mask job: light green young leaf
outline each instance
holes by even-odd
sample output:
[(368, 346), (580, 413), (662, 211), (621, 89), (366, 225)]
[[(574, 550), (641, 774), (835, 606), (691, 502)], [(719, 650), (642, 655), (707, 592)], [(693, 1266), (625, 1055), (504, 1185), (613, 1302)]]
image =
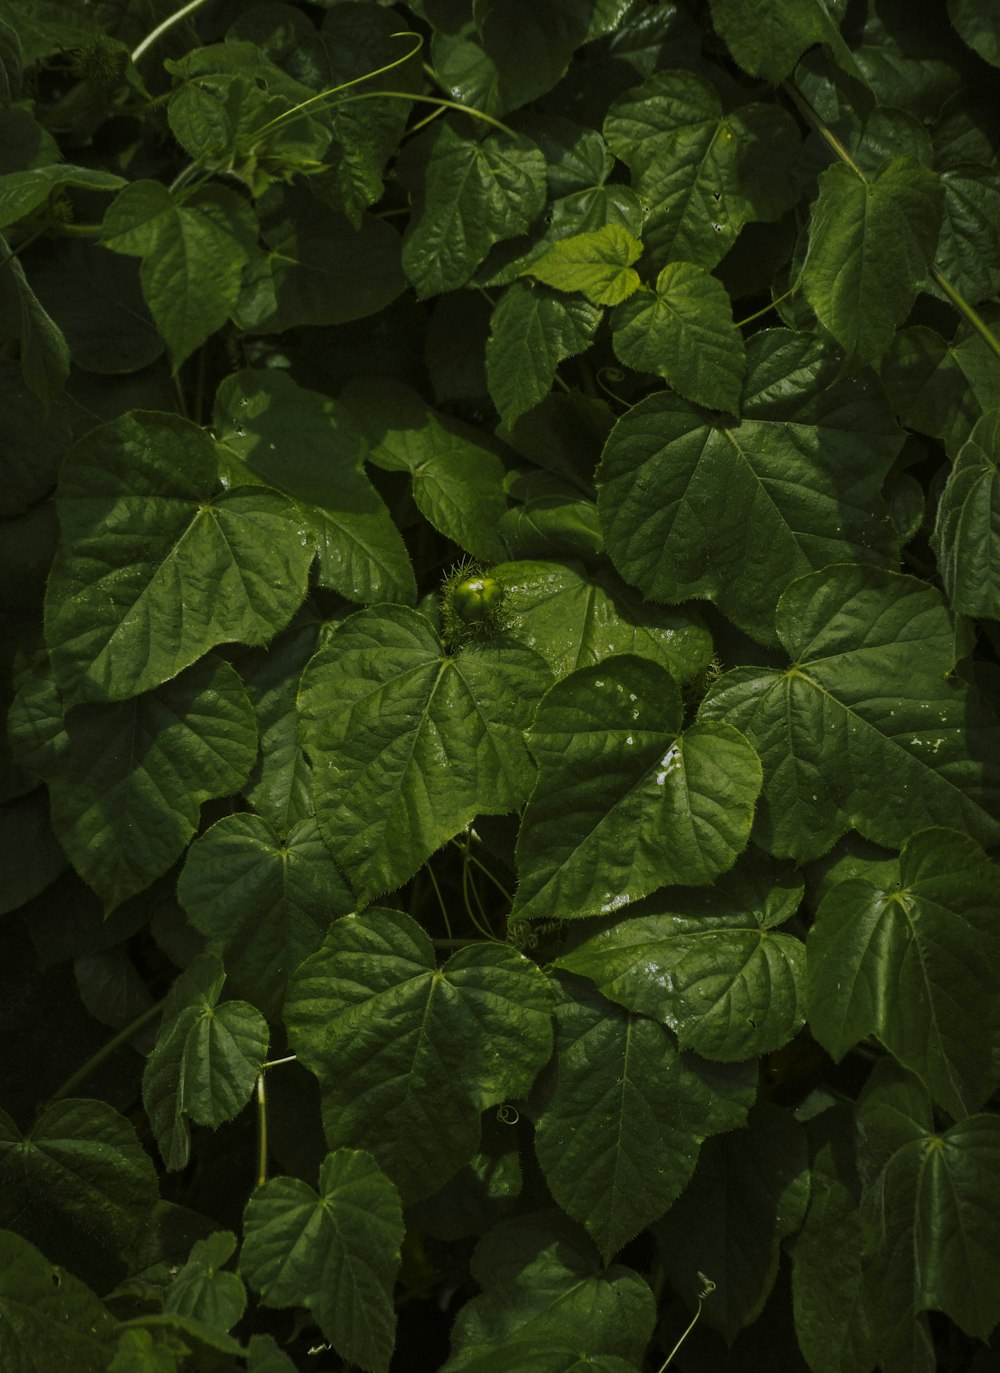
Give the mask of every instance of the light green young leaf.
[(834, 561), (896, 563), (896, 535), (879, 491), (902, 439), (884, 403), (865, 385), (837, 378), (837, 363), (828, 349), (804, 336), (778, 329), (755, 335), (748, 348), (749, 364), (740, 424), (712, 416), (667, 392), (647, 396), (624, 415), (610, 433), (598, 472), (598, 505), (610, 555), (620, 575), (652, 599), (676, 603), (696, 595), (714, 600), (728, 617), (763, 642), (774, 642), (774, 608), (782, 591), (795, 577)]
[(505, 640), (469, 644), (453, 654), (446, 651), (426, 617), (404, 607), (384, 606), (355, 614), (338, 626), (303, 674), (299, 703), (304, 743), (313, 763), (316, 816), (337, 860), (362, 900), (399, 886), (477, 814), (499, 814), (519, 808), (528, 793), (534, 772), (522, 737), (551, 678), (544, 661), (529, 649)]
[(708, 666), (712, 652), (712, 639), (695, 612), (645, 604), (606, 567), (592, 571), (575, 562), (523, 561), (496, 565), (490, 573), (505, 589), (504, 610), (509, 633), (544, 658), (557, 678), (616, 654), (633, 653), (662, 665), (680, 684), (690, 681)]
[(747, 842), (761, 776), (759, 760), (743, 736), (729, 725), (695, 726), (681, 734), (683, 714), (678, 686), (662, 666), (627, 653), (578, 670), (555, 684), (543, 700), (527, 738), (540, 772), (522, 821), (517, 844), (519, 883), (513, 910), (514, 919), (581, 917), (612, 912), (667, 883), (706, 884), (731, 866)]
[(174, 680), (125, 703), (80, 706), (64, 716), (50, 679), (24, 689), (13, 710), (11, 726), (17, 749), (49, 783), (52, 821), (57, 838), (82, 877), (96, 890), (109, 910), (148, 886), (178, 859), (197, 827), (201, 803), (209, 799), (233, 794), (247, 777), (256, 755), (257, 735), (253, 713), (239, 678), (228, 664), (209, 657)]
[(587, 302), (562, 298), (543, 288), (536, 288), (524, 282), (515, 282), (504, 291), (492, 313), (486, 349), (486, 369), (490, 394), (505, 426), (512, 426), (519, 416), (540, 403), (551, 390), (559, 363), (584, 351), (589, 345), (601, 317), (601, 310)]
[(431, 409), (409, 386), (380, 379), (370, 383), (362, 381), (351, 383), (340, 396), (370, 444), (369, 461), (385, 470), (409, 472), (415, 504), (433, 527), (474, 556), (488, 561), (504, 556), (496, 526), (507, 508), (504, 465), (493, 446), (487, 446), (483, 432)]
[(591, 1239), (556, 1208), (500, 1222), (479, 1241), (471, 1262), (471, 1272), (482, 1291), (460, 1309), (453, 1329), (451, 1354), (441, 1373), (477, 1368), (492, 1351), (515, 1351), (529, 1362), (510, 1367), (534, 1367), (527, 1352), (532, 1345), (559, 1341), (575, 1351), (583, 1367), (603, 1367), (605, 1358), (628, 1360), (630, 1366), (640, 1363), (655, 1323), (655, 1307), (649, 1287), (637, 1273), (622, 1265), (603, 1266)]
[(463, 286), (495, 243), (525, 232), (546, 204), (545, 159), (531, 140), (492, 133), (481, 141), (464, 137), (447, 124), (440, 124), (410, 149), (414, 162), (426, 157), (426, 169), (415, 177), (413, 214), (404, 239), (403, 267), (421, 299)]
[(726, 43), (735, 61), (751, 75), (776, 84), (791, 74), (803, 52), (816, 43), (824, 43), (830, 48), (838, 64), (853, 75), (860, 76), (860, 71), (839, 30), (837, 19), (838, 6), (823, 0), (710, 0), (714, 27)]
[(769, 1296), (777, 1276), (781, 1241), (800, 1228), (810, 1199), (810, 1176), (804, 1131), (791, 1113), (764, 1101), (754, 1106), (745, 1127), (704, 1142), (692, 1181), (654, 1229), (660, 1260), (670, 1283), (691, 1308), (696, 1305), (701, 1273), (709, 1276), (716, 1286), (703, 1306), (702, 1319), (731, 1343), (740, 1331), (756, 1319)]
[(676, 392), (697, 404), (737, 414), (746, 361), (743, 339), (733, 323), (731, 302), (723, 284), (703, 268), (688, 262), (672, 262), (659, 273), (654, 291), (642, 291), (618, 306), (611, 318), (614, 352), (626, 366), (661, 375)]
[(53, 192), (65, 186), (78, 186), (91, 191), (100, 190), (112, 191), (127, 184), (121, 176), (96, 169), (75, 166), (60, 162), (51, 165), (36, 167), (29, 170), (12, 172), (0, 177), (0, 228), (4, 228), (22, 218), (44, 202)]
[(721, 1067), (682, 1056), (671, 1033), (656, 1022), (613, 1006), (584, 984), (567, 984), (556, 1007), (556, 1043), (553, 1064), (536, 1125), (535, 1146), (539, 1162), (555, 1201), (570, 1215), (584, 1224), (607, 1260), (640, 1230), (662, 1216), (690, 1180), (701, 1143), (707, 1136), (742, 1125), (755, 1092), (756, 1065)]
[(926, 1362), (915, 1356), (914, 1345), (921, 1342), (915, 1318), (927, 1310), (945, 1311), (966, 1333), (985, 1341), (1000, 1317), (1000, 1203), (995, 1182), (1000, 1166), (1000, 1125), (995, 1115), (972, 1115), (943, 1131), (935, 1130), (929, 1099), (894, 1065), (885, 1062), (870, 1080), (857, 1111), (862, 1144), (877, 1170), (862, 1199), (863, 1214), (872, 1234), (873, 1272), (869, 1282), (879, 1318), (876, 1329), (881, 1347), (880, 1367), (888, 1373), (907, 1373), (914, 1368), (934, 1368), (933, 1353)]
[(877, 365), (891, 343), (896, 327), (905, 319), (933, 261), (941, 222), (943, 195), (937, 174), (910, 157), (895, 157), (870, 180), (842, 162), (821, 173), (819, 197), (813, 206), (808, 249), (802, 275), (803, 289), (818, 318), (840, 344), (852, 366)]
[(114, 1349), (116, 1320), (96, 1295), (72, 1274), (52, 1263), (27, 1240), (8, 1230), (0, 1230), (0, 1363), (10, 1373), (43, 1373), (68, 1365), (77, 1373), (106, 1373)]
[(193, 843), (177, 882), (178, 898), (195, 930), (225, 944), (224, 960), (235, 989), (247, 996), (271, 1019), (278, 1018), (290, 973), (317, 948), (331, 920), (353, 909), (354, 902), (313, 819), (300, 820), (282, 839), (265, 819), (248, 813), (225, 816)]
[(916, 829), (938, 825), (956, 828), (988, 846), (1000, 840), (1000, 725), (980, 698), (953, 675), (956, 629), (938, 591), (917, 579), (843, 564), (798, 579), (780, 599), (777, 616), (778, 633), (794, 664), (786, 670), (752, 667), (734, 669), (711, 688), (698, 715), (701, 720), (723, 720), (743, 730), (761, 756), (765, 777), (756, 830), (760, 843), (774, 854), (808, 861), (824, 853), (851, 827), (878, 844), (899, 848)]
[(297, 500), (314, 535), (319, 558), (319, 584), (361, 603), (386, 600), (410, 603), (415, 599), (416, 585), (405, 544), (384, 502), (362, 469), (367, 444), (346, 407), (329, 397), (298, 386), (287, 373), (271, 369), (245, 369), (226, 378), (217, 391), (214, 419), (218, 441), (257, 477)]
[(155, 1047), (149, 1056), (143, 1074), (143, 1103), (167, 1169), (176, 1170), (185, 1166), (189, 1152), (189, 1119), (214, 1128), (235, 1116), (247, 1103), (268, 1050), (268, 1027), (257, 1009), (240, 1001), (218, 1002), (226, 977), (219, 957), (212, 953), (199, 954), (174, 983), (167, 1000)]
[(947, 829), (927, 829), (905, 841), (892, 881), (883, 887), (858, 877), (836, 885), (821, 902), (808, 940), (810, 1026), (815, 1038), (838, 1060), (869, 1033), (877, 1036), (898, 1061), (920, 1077), (937, 1103), (956, 1118), (980, 1108), (996, 1084), (995, 1062), (1000, 1055), (1000, 1018), (995, 991), (1000, 973), (1000, 935), (995, 921), (999, 871), (973, 839)]
[(551, 995), (547, 981), (536, 965), (507, 945), (482, 943), (458, 952), (439, 970), (431, 941), (418, 924), (400, 912), (376, 909), (357, 917), (347, 916), (333, 924), (320, 950), (301, 965), (291, 982), (283, 1013), (294, 1052), (320, 1078), (325, 1136), (330, 1147), (367, 1147), (410, 1202), (436, 1192), (478, 1149), (481, 1112), (509, 1098), (524, 1097), (551, 1052)]
[(158, 1193), (156, 1173), (130, 1122), (102, 1100), (68, 1099), (51, 1104), (23, 1136), (7, 1113), (0, 1112), (0, 1224), (14, 1229), (53, 1260), (107, 1288), (126, 1275), (125, 1250), (142, 1232)]
[(943, 584), (952, 606), (959, 613), (999, 620), (1000, 614), (1000, 410), (993, 409), (979, 420), (954, 463), (939, 502), (933, 541)]
[(596, 306), (619, 305), (640, 287), (639, 275), (631, 268), (642, 254), (642, 243), (626, 229), (616, 224), (610, 224), (593, 232), (579, 233), (560, 239), (525, 269), (525, 273), (560, 291), (581, 293)]
[(232, 190), (212, 184), (199, 188), (182, 201), (175, 200), (168, 189), (158, 181), (142, 180), (129, 183), (108, 209), (102, 225), (102, 243), (111, 250), (142, 258), (141, 279), (144, 296), (158, 328), (170, 348), (175, 372), (190, 354), (227, 321), (240, 296), (243, 267), (250, 261), (259, 231), (252, 207)]
[(802, 883), (786, 880), (776, 883), (766, 869), (743, 871), (740, 866), (707, 889), (665, 894), (654, 902), (665, 912), (636, 915), (590, 938), (555, 961), (555, 966), (590, 979), (607, 998), (667, 1025), (675, 1032), (682, 1048), (692, 1048), (706, 1058), (724, 1062), (741, 1061), (769, 1053), (789, 1041), (805, 1021), (805, 949), (798, 939), (775, 929), (793, 914), (802, 896)]
[(246, 1295), (243, 1283), (236, 1273), (221, 1271), (236, 1249), (236, 1236), (230, 1231), (222, 1230), (196, 1242), (185, 1264), (172, 1280), (164, 1296), (164, 1311), (197, 1319), (217, 1330), (227, 1332), (241, 1319), (246, 1307)]
[(604, 124), (604, 135), (613, 152), (631, 168), (633, 188), (648, 210), (642, 233), (646, 253), (657, 270), (673, 260), (689, 261), (710, 270), (730, 249), (744, 224), (757, 220), (777, 220), (799, 197), (797, 166), (800, 140), (793, 119), (775, 105), (750, 104), (725, 115), (719, 95), (707, 81), (690, 71), (661, 71), (628, 90), (612, 105)]
[(307, 1306), (326, 1338), (344, 1359), (374, 1373), (387, 1373), (394, 1343), (396, 1319), (392, 1295), (404, 1232), (401, 1203), (395, 1188), (368, 1153), (340, 1148), (326, 1155), (320, 1169), (319, 1194), (298, 1178), (282, 1177), (269, 1180), (253, 1193), (245, 1209), (241, 1270), (269, 1307)]
[(288, 498), (259, 488), (219, 491), (213, 444), (200, 427), (176, 415), (131, 411), (120, 418), (90, 431), (72, 450), (63, 467), (57, 501), (63, 538), (48, 584), (46, 632), (55, 677), (69, 704), (79, 700), (123, 700), (170, 680), (214, 646), (224, 642), (265, 643), (289, 620), (305, 594), (313, 544), (301, 512)]

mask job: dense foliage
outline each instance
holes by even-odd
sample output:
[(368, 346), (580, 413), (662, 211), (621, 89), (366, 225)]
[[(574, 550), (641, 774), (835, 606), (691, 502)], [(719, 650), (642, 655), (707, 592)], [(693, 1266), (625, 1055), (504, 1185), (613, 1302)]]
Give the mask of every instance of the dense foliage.
[(404, 3), (115, 0), (8, 0), (0, 24), (0, 588), (10, 736), (2, 767), (0, 993), (8, 1048), (0, 1129), (0, 1363), (6, 1373), (272, 1373), (345, 1369), (509, 1373), (771, 1370), (853, 1373), (984, 1369), (1000, 1303), (1000, 732), (997, 716), (1000, 601), (1000, 181), (996, 6), (973, 0), (408, 0)]

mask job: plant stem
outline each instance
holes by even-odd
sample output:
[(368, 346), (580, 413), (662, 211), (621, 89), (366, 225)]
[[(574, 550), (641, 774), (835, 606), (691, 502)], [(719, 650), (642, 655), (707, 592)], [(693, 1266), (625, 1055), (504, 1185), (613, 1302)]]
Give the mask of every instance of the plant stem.
[(256, 1186), (261, 1186), (267, 1181), (267, 1166), (268, 1144), (266, 1100), (265, 1074), (262, 1070), (258, 1075), (256, 1087), (258, 1123), (258, 1165)]
[(773, 310), (778, 304), (792, 296), (797, 288), (793, 286), (760, 310), (741, 320), (736, 322), (735, 327), (740, 328), (751, 322), (752, 322)]
[(97, 1068), (121, 1046), (162, 1011), (166, 996), (148, 1008), (120, 1031), (106, 1044), (94, 1054), (61, 1085), (47, 1100), (46, 1107), (66, 1097)]
[(166, 32), (177, 23), (205, 3), (205, 0), (190, 0), (187, 4), (171, 15), (150, 32), (131, 53), (131, 60), (133, 64), (137, 63), (139, 58)]
[(955, 307), (984, 340), (996, 356), (1000, 358), (1000, 341), (975, 309), (957, 290), (953, 285), (936, 266), (931, 266), (931, 274), (935, 282)]

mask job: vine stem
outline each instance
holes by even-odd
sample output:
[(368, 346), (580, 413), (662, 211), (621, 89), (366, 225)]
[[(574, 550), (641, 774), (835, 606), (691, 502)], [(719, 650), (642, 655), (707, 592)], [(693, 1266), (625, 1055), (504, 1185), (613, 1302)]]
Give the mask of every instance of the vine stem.
[(190, 0), (187, 4), (169, 16), (150, 32), (131, 53), (131, 61), (135, 65), (141, 56), (165, 33), (172, 27), (203, 4), (206, 0)]
[[(823, 137), (836, 156), (853, 170), (863, 182), (868, 183), (869, 179), (844, 146), (794, 82), (790, 78), (782, 82), (782, 87), (806, 122)], [(1000, 341), (975, 309), (936, 265), (932, 264), (929, 273), (934, 282), (963, 317), (980, 335), (994, 354), (1000, 359)]]
[(45, 1104), (46, 1108), (67, 1096), (121, 1046), (162, 1011), (167, 997), (164, 997), (148, 1008), (127, 1025), (78, 1069), (50, 1096)]

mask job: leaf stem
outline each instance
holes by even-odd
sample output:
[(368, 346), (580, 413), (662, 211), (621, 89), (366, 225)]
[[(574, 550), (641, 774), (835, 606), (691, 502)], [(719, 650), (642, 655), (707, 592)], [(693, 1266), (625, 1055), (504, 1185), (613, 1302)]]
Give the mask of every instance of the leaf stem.
[(46, 1108), (66, 1097), (110, 1056), (136, 1033), (157, 1016), (162, 1010), (166, 1000), (166, 996), (149, 1007), (121, 1030), (78, 1069), (49, 1097), (45, 1104)]
[(741, 328), (747, 324), (767, 314), (782, 302), (794, 294), (798, 286), (793, 286), (773, 300), (766, 306), (747, 317), (741, 320), (736, 322), (734, 327)]
[(267, 1180), (268, 1138), (265, 1075), (262, 1070), (258, 1075), (256, 1086), (258, 1124), (258, 1162), (256, 1186), (261, 1187)]
[(447, 910), (439, 885), (431, 867), (429, 860), (424, 866), (433, 887), (439, 903), (448, 937), (452, 937), (453, 934)]
[(133, 64), (137, 63), (139, 58), (165, 33), (189, 14), (204, 4), (206, 0), (190, 0), (187, 4), (169, 16), (150, 32), (131, 53), (131, 60)]
[[(862, 181), (867, 183), (868, 179), (843, 144), (836, 136), (793, 81), (789, 78), (782, 83), (783, 88), (808, 124), (823, 137), (839, 159), (852, 168)], [(935, 283), (956, 309), (981, 336), (995, 355), (1000, 358), (1000, 341), (972, 305), (936, 265), (931, 264), (929, 274)]]

